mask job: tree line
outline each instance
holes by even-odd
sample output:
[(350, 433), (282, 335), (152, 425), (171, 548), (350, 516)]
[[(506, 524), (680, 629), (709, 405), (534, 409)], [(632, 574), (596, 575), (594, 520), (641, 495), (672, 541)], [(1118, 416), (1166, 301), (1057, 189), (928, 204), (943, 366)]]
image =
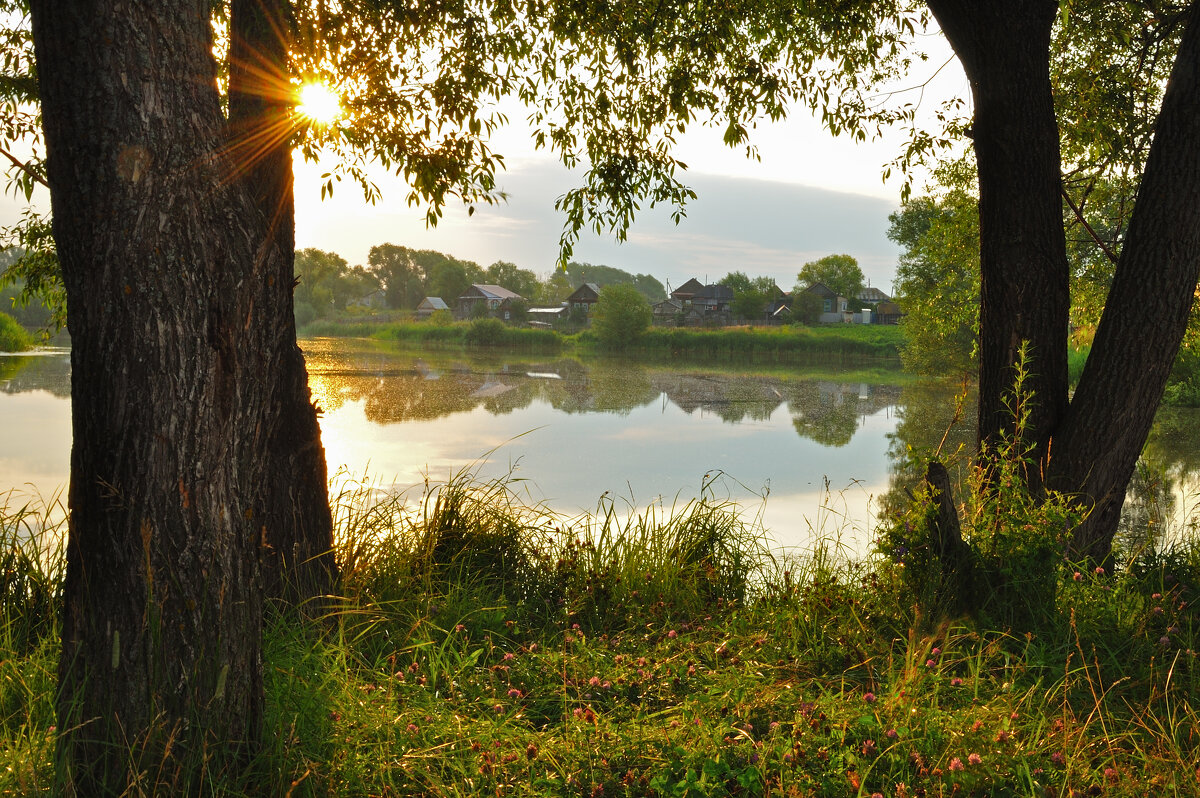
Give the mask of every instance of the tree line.
[(366, 265), (352, 266), (338, 254), (313, 248), (298, 250), (295, 257), (295, 314), (299, 324), (322, 318), (378, 291), (382, 292), (382, 307), (411, 311), (426, 297), (440, 297), (452, 306), (471, 284), (497, 285), (521, 295), (527, 306), (557, 306), (585, 281), (601, 286), (621, 284), (630, 285), (649, 302), (665, 298), (665, 288), (655, 277), (647, 274), (633, 274), (615, 267), (573, 261), (543, 276), (506, 261), (497, 261), (485, 268), (474, 262), (429, 249), (420, 250), (388, 243), (371, 247)]

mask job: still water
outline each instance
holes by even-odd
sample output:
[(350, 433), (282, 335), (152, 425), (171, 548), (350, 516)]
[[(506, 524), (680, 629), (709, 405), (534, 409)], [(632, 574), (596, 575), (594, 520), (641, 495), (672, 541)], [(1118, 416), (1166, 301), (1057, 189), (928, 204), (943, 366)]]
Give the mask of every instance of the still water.
[[(320, 339), (303, 342), (330, 468), (400, 489), (470, 470), (485, 479), (513, 473), (515, 490), (566, 515), (594, 509), (610, 499), (619, 513), (653, 504), (680, 505), (704, 491), (741, 503), (749, 515), (759, 514), (770, 536), (781, 546), (810, 546), (816, 537), (835, 538), (861, 552), (889, 493), (911, 476), (900, 464), (907, 449), (927, 451), (938, 445), (952, 420), (956, 386), (849, 374), (806, 375), (800, 369), (651, 365), (609, 359), (530, 358), (401, 351), (366, 342)], [(70, 448), (69, 359), (63, 350), (29, 356), (0, 356), (0, 493), (13, 488), (49, 493), (66, 485)], [(1165, 411), (1147, 450), (1155, 468), (1135, 484), (1131, 513), (1153, 514), (1155, 503), (1169, 502), (1181, 516), (1190, 514), (1192, 476), (1200, 463), (1194, 412)], [(970, 442), (970, 417), (950, 429), (945, 451)]]

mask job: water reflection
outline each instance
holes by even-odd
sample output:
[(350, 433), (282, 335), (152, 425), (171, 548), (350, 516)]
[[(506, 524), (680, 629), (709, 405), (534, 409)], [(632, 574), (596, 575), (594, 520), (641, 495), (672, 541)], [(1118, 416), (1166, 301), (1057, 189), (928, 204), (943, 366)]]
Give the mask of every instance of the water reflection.
[[(906, 500), (930, 451), (969, 453), (974, 443), (975, 396), (967, 394), (956, 404), (954, 385), (830, 377), (811, 378), (787, 369), (745, 372), (566, 358), (524, 358), (402, 353), (365, 342), (304, 341), (314, 399), (323, 412), (322, 429), (330, 465), (410, 486), (476, 465), (485, 479), (517, 467), (531, 498), (568, 513), (593, 507), (606, 491), (635, 506), (693, 498), (708, 474), (721, 473), (727, 494), (753, 511), (768, 492), (763, 519), (778, 541), (800, 545), (817, 534), (843, 534), (852, 546), (865, 547), (874, 517)], [(0, 357), (0, 491), (29, 483), (49, 492), (66, 485), (70, 445), (69, 358), (63, 350), (48, 355)], [(1121, 533), (1126, 546), (1149, 546), (1188, 531), (1200, 482), (1200, 436), (1196, 435), (1198, 411), (1163, 409), (1147, 445), (1145, 462), (1132, 483)], [(821, 510), (828, 488), (833, 492), (833, 510)], [(968, 457), (951, 458), (964, 469)]]

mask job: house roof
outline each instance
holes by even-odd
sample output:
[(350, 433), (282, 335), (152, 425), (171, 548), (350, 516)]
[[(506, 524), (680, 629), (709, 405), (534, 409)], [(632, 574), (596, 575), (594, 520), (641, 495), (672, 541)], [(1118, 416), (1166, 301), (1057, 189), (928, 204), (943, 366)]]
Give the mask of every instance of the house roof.
[(858, 294), (857, 298), (864, 301), (875, 303), (889, 301), (891, 298), (878, 288), (872, 287), (864, 287)]
[(439, 297), (425, 297), (417, 308), (428, 307), (434, 310), (450, 309), (446, 302)]
[(838, 295), (834, 291), (823, 284), (824, 283), (817, 282), (807, 287), (805, 290), (823, 297), (830, 298), (836, 298)]
[(514, 292), (497, 285), (487, 284), (472, 284), (459, 298), (482, 298), (490, 300), (521, 299), (522, 297)]
[(697, 279), (691, 278), (686, 282), (671, 293), (671, 297), (682, 296), (693, 296), (704, 289), (704, 285), (700, 283)]
[(711, 284), (702, 287), (695, 295), (698, 298), (713, 299), (719, 301), (730, 301), (734, 298), (734, 293), (732, 289), (726, 286), (719, 284)]
[(567, 299), (568, 303), (574, 300), (582, 301), (591, 298), (598, 298), (600, 291), (600, 287), (595, 283), (589, 282), (585, 282), (575, 289), (575, 290)]

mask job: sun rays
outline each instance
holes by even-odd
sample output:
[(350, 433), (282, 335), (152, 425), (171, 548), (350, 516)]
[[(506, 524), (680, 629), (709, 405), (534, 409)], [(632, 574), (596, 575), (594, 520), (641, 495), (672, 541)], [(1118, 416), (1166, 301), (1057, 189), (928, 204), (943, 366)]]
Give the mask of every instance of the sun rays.
[(323, 83), (313, 82), (307, 82), (300, 86), (298, 92), (298, 103), (295, 109), (297, 114), (314, 124), (321, 125), (329, 125), (338, 119), (342, 112), (339, 96), (329, 87)]

